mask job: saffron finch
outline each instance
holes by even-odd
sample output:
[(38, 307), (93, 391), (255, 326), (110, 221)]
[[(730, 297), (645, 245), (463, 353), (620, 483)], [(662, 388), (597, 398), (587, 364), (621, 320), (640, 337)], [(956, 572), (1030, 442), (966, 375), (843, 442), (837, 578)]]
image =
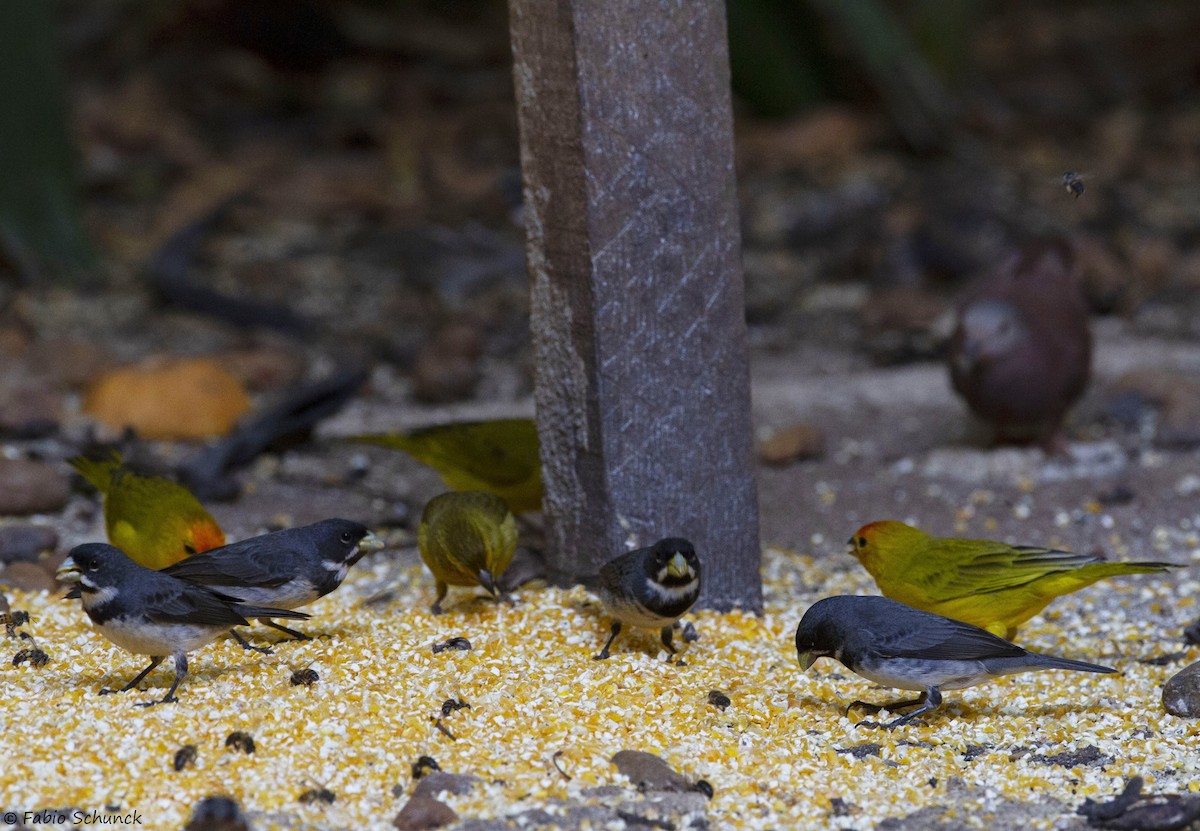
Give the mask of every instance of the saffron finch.
[(125, 553), (139, 565), (156, 570), (164, 568), (190, 555), (224, 545), (226, 536), (216, 521), (190, 491), (172, 480), (159, 476), (147, 476), (132, 471), (114, 450), (97, 455), (77, 456), (68, 463), (103, 494), (103, 510), (107, 537), (110, 543)]
[(916, 608), (973, 624), (1011, 641), (1019, 626), (1041, 611), (1058, 596), (1071, 593), (1107, 577), (1128, 574), (1163, 572), (1176, 565), (1163, 562), (1111, 562), (1095, 556), (1033, 546), (1016, 546), (989, 540), (933, 537), (916, 528), (897, 521), (877, 521), (861, 527), (850, 541), (850, 551), (863, 564), (885, 596)]
[(544, 492), (537, 429), (532, 419), (497, 419), (484, 421), (443, 424), (400, 433), (352, 436), (349, 441), (374, 444), (400, 450), (436, 470), (448, 487), (458, 491), (484, 491), (497, 495), (506, 501), (510, 510), (519, 513), (541, 510)]
[(435, 578), (437, 596), (430, 610), (435, 614), (442, 613), (441, 602), (447, 594), (449, 585), (462, 586), (480, 585), (493, 596), (497, 595), (496, 581), (511, 563), (516, 547), (518, 533), (515, 519), (504, 500), (493, 494), (480, 491), (452, 491), (432, 498), (424, 509), (418, 529), (418, 547), (422, 559)]

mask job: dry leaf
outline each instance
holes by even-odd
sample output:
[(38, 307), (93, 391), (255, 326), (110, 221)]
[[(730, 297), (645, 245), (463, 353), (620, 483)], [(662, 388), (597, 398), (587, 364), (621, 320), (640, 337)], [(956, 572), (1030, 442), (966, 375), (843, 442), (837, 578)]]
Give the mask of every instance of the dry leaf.
[(84, 402), (85, 412), (114, 429), (132, 428), (144, 439), (196, 439), (225, 435), (249, 408), (250, 400), (242, 383), (211, 359), (204, 358), (162, 360), (139, 366), (123, 368), (104, 375), (89, 389)]

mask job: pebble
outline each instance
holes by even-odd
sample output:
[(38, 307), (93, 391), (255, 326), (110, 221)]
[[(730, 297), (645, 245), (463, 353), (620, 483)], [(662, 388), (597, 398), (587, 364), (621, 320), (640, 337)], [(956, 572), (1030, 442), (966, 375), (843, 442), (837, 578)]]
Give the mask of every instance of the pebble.
[(1163, 688), (1162, 698), (1164, 708), (1172, 715), (1188, 718), (1200, 718), (1200, 661), (1185, 668), (1168, 680)]
[(433, 798), (424, 796), (414, 796), (401, 810), (392, 822), (395, 827), (404, 831), (419, 831), (441, 827), (457, 821), (459, 815), (445, 803)]
[(42, 551), (53, 551), (58, 545), (58, 533), (52, 528), (43, 526), (25, 525), (0, 526), (0, 563), (11, 563), (19, 561), (36, 561)]
[(0, 490), (0, 515), (24, 515), (55, 512), (62, 508), (69, 496), (69, 485), (67, 477), (48, 464), (24, 459), (0, 459), (0, 481), (5, 485)]
[(641, 751), (623, 750), (616, 753), (612, 758), (620, 773), (629, 778), (632, 783), (640, 788), (668, 791), (688, 791), (691, 787), (691, 782), (684, 776), (676, 771), (665, 761), (656, 755)]
[(779, 430), (760, 443), (758, 451), (760, 460), (766, 464), (781, 465), (800, 460), (820, 458), (825, 452), (825, 434), (818, 426), (806, 423), (798, 423)]
[(466, 795), (481, 781), (478, 777), (468, 774), (462, 774), (434, 771), (422, 777), (415, 788), (413, 794), (414, 798), (419, 797), (432, 797), (443, 792), (459, 795)]
[(0, 572), (0, 585), (5, 585), (11, 588), (29, 592), (44, 591), (53, 593), (58, 587), (55, 579), (51, 572), (39, 564), (31, 562), (15, 562), (7, 565)]

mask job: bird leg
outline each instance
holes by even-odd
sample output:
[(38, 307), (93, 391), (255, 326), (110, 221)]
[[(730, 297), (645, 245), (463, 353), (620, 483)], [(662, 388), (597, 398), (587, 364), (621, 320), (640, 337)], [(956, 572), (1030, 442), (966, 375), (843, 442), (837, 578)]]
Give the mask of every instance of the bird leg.
[(673, 625), (666, 625), (661, 630), (661, 641), (669, 653), (673, 655), (677, 652), (673, 645)]
[(312, 637), (298, 631), (276, 623), (270, 620), (263, 620), (262, 622), (269, 626), (292, 636), (293, 639), (303, 641), (312, 640)]
[(243, 649), (255, 651), (264, 654), (273, 654), (272, 647), (262, 647), (256, 646), (250, 643), (237, 632), (236, 628), (229, 630), (229, 633)]
[(448, 590), (448, 584), (442, 581), (438, 580), (436, 584), (437, 595), (434, 602), (430, 608), (431, 613), (435, 615), (441, 615), (443, 611), (441, 604), (442, 600), (446, 597)]
[(610, 655), (609, 651), (610, 647), (621, 630), (622, 624), (618, 621), (614, 621), (611, 628), (611, 634), (600, 653), (594, 656), (594, 660), (606, 660)]
[(167, 693), (162, 699), (146, 702), (140, 702), (136, 706), (149, 708), (164, 703), (173, 703), (178, 701), (175, 693), (178, 687), (187, 671), (188, 665), (186, 655), (182, 653), (177, 653), (174, 655), (175, 665), (175, 676), (172, 684)]
[(152, 671), (164, 660), (165, 656), (152, 656), (151, 663), (131, 681), (126, 685), (120, 689), (102, 688), (99, 692), (100, 695), (112, 694), (126, 692), (136, 687)]
[(939, 690), (935, 687), (929, 687), (917, 700), (898, 702), (891, 704), (879, 706), (876, 711), (883, 708), (894, 712), (894, 708), (910, 706), (915, 704), (920, 705), (917, 709), (890, 722), (883, 724), (866, 720), (859, 722), (857, 726), (862, 726), (892, 730), (919, 718), (926, 713), (932, 712), (939, 708), (942, 702), (942, 697)]

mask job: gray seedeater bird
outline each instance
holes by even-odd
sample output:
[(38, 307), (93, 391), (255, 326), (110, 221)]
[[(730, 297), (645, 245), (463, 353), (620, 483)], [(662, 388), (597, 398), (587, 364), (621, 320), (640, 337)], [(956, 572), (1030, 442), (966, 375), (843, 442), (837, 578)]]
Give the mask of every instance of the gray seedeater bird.
[(144, 706), (177, 701), (175, 693), (188, 668), (186, 653), (206, 645), (234, 626), (247, 624), (248, 619), (277, 617), (308, 619), (306, 614), (283, 609), (244, 604), (210, 589), (139, 565), (118, 549), (102, 542), (76, 546), (56, 572), (59, 580), (76, 584), (83, 609), (101, 634), (114, 644), (130, 652), (151, 656), (151, 664), (120, 690), (102, 689), (101, 694), (125, 692), (134, 688), (169, 655), (174, 658), (175, 676), (168, 692), (162, 699), (138, 704)]
[[(363, 524), (343, 519), (328, 519), (310, 525), (269, 533), (193, 555), (164, 569), (162, 573), (206, 586), (242, 602), (287, 609), (301, 607), (333, 591), (341, 585), (349, 570), (366, 552), (382, 548), (382, 544)], [(265, 619), (265, 624), (301, 640), (311, 639), (307, 635)], [(238, 633), (230, 632), (245, 647), (263, 651), (257, 647), (250, 647)]]
[(624, 625), (661, 629), (661, 643), (674, 655), (672, 625), (693, 606), (701, 589), (701, 566), (692, 543), (682, 538), (664, 538), (651, 546), (628, 552), (613, 559), (602, 567), (597, 578), (585, 582), (597, 591), (606, 610), (614, 618), (609, 638), (595, 659), (602, 660), (609, 658), (609, 649)]
[[(870, 596), (835, 596), (818, 601), (806, 611), (797, 629), (795, 640), (801, 668), (807, 671), (818, 658), (831, 657), (859, 675), (883, 686), (922, 692), (917, 699), (875, 705), (855, 700), (845, 712), (859, 705), (874, 712), (917, 706), (916, 710), (881, 726), (891, 730), (937, 709), (942, 703), (941, 689), (962, 689), (1005, 675), (1048, 669), (1059, 669), (1111, 674), (1117, 670), (1099, 665), (1030, 652), (977, 626), (912, 608), (889, 598)], [(864, 721), (863, 725), (876, 727), (882, 725)]]

